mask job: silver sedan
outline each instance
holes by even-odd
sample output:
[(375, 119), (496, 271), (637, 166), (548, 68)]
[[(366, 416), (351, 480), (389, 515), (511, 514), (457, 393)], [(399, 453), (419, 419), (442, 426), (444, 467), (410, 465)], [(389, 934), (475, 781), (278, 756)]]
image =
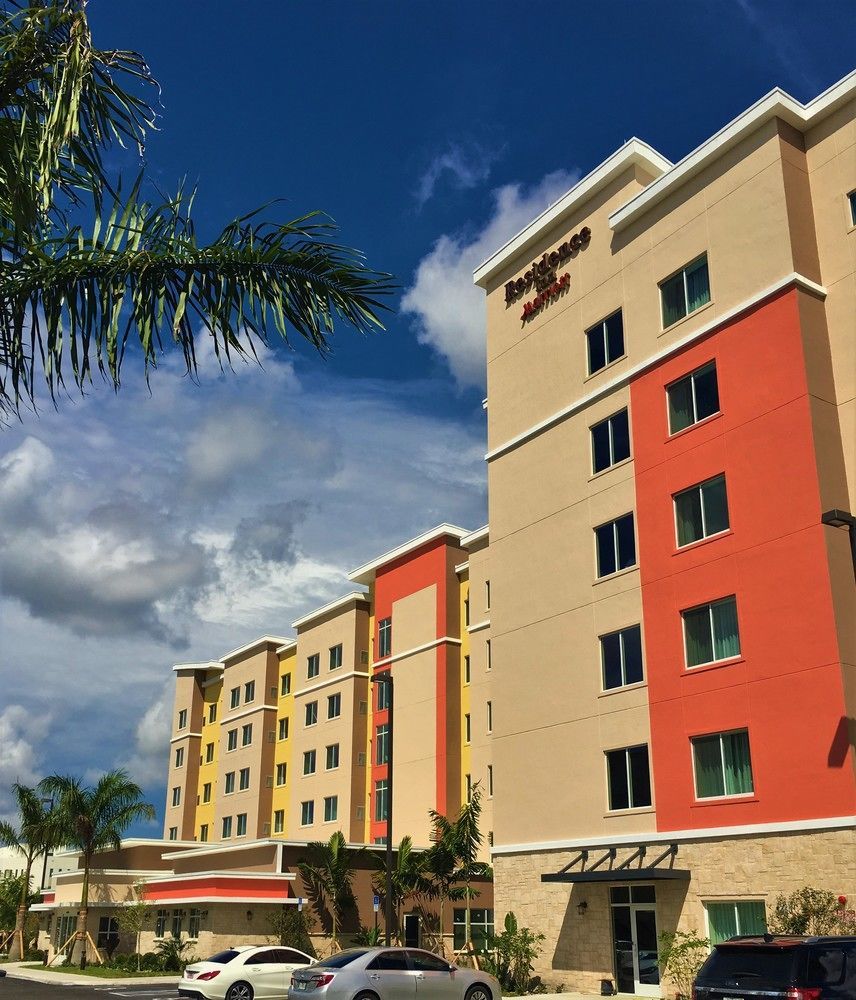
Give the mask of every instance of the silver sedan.
[(495, 978), (477, 970), (461, 968), (431, 953), (417, 949), (393, 948), (354, 948), (340, 952), (304, 970), (293, 972), (288, 1000), (411, 1000), (501, 1000), (500, 986)]

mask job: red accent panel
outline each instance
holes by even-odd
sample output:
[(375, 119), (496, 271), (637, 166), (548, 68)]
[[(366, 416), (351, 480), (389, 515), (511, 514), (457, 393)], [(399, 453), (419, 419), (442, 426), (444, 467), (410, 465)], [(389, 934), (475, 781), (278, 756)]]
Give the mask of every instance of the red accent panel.
[(42, 903), (45, 904), (54, 902), (55, 898), (55, 892), (42, 892)]
[[(449, 540), (446, 535), (413, 550), (377, 570), (375, 580), (375, 630), (379, 621), (391, 615), (394, 602), (436, 584), (436, 618), (435, 639), (447, 635), (447, 555)], [(445, 813), (447, 802), (446, 771), (446, 743), (446, 648), (441, 645), (436, 648), (436, 810)], [(374, 821), (374, 783), (387, 777), (387, 767), (372, 763), (371, 835), (372, 839), (385, 836), (387, 823)], [(386, 711), (374, 715), (374, 726), (386, 721)], [(396, 649), (396, 627), (393, 619), (393, 654)], [(398, 668), (392, 663), (393, 672)]]
[(215, 875), (209, 878), (199, 879), (188, 879), (176, 878), (168, 882), (147, 884), (144, 891), (144, 899), (154, 901), (167, 900), (174, 897), (191, 898), (214, 896), (234, 897), (239, 898), (247, 896), (268, 896), (281, 899), (292, 895), (290, 882), (279, 880), (225, 878)]
[[(856, 811), (856, 785), (848, 754), (837, 750), (845, 704), (821, 511), (816, 462), (796, 292), (790, 290), (671, 357), (630, 384), (646, 663), (649, 693), (653, 779), (658, 829), (668, 830), (808, 819), (850, 814)], [(750, 798), (695, 802), (690, 740), (693, 736), (745, 727), (749, 732), (755, 792)], [(681, 610), (735, 593), (742, 651), (740, 661), (696, 670), (686, 670)], [(724, 471), (726, 479), (731, 533), (677, 551), (672, 495)], [(721, 414), (670, 439), (667, 424), (666, 385), (713, 359), (717, 364)]]

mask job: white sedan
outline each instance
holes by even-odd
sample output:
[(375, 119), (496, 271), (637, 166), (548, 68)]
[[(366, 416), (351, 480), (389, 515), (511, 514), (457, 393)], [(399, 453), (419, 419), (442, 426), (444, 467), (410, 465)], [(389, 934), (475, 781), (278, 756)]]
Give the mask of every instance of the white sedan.
[(178, 996), (202, 1000), (247, 1000), (277, 998), (286, 999), (292, 972), (313, 964), (316, 960), (299, 950), (278, 946), (242, 946), (225, 950), (204, 961), (195, 962), (187, 966), (178, 985)]

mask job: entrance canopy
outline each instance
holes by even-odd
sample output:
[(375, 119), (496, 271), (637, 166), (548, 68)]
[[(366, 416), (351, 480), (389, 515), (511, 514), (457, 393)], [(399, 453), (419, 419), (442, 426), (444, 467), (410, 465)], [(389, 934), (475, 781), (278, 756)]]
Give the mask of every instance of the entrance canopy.
[(583, 850), (558, 872), (541, 874), (541, 882), (575, 883), (628, 882), (666, 880), (690, 881), (690, 870), (674, 868), (674, 864), (678, 849), (677, 844), (672, 844), (648, 864), (644, 864), (647, 851), (646, 845), (638, 845), (629, 856), (618, 863), (618, 848), (610, 847), (588, 867), (589, 850)]

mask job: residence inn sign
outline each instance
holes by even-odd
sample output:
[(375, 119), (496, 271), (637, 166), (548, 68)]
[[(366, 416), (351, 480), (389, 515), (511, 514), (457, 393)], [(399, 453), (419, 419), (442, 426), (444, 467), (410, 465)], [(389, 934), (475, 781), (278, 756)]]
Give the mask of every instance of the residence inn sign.
[(537, 313), (541, 308), (570, 286), (570, 276), (567, 272), (558, 278), (557, 273), (558, 266), (587, 246), (591, 238), (590, 227), (583, 227), (580, 231), (559, 246), (556, 250), (544, 254), (540, 261), (534, 261), (529, 269), (520, 278), (508, 282), (505, 287), (507, 305), (511, 304), (528, 292), (535, 286), (537, 293), (533, 299), (524, 303), (521, 319), (525, 321)]

